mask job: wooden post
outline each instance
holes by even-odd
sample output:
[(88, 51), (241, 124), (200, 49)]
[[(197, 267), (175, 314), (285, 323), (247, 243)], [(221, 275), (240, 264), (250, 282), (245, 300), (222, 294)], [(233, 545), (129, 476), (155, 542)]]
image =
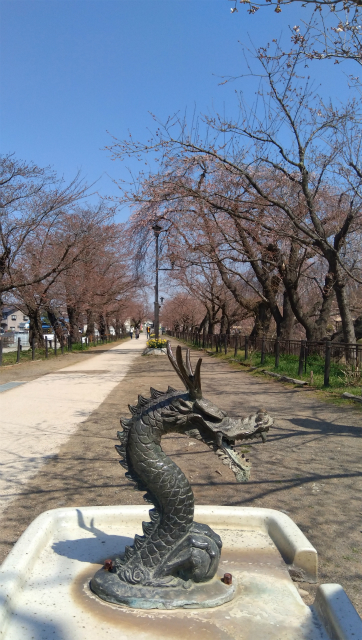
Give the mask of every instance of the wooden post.
[(245, 335), (245, 354), (244, 359), (247, 360), (248, 358), (248, 336)]
[(61, 352), (63, 356), (64, 353), (64, 335), (62, 335), (61, 341), (60, 345), (61, 343)]
[(3, 348), (3, 342), (1, 338), (0, 339), (0, 366), (2, 366), (2, 362)]
[(55, 331), (54, 334), (54, 355), (57, 356), (57, 339)]
[(329, 381), (330, 377), (330, 373), (331, 351), (331, 343), (328, 341), (326, 341), (325, 346), (325, 357), (324, 378), (324, 386), (328, 387), (330, 383)]
[(36, 359), (35, 358), (35, 340), (36, 339), (32, 338), (32, 360)]
[(305, 347), (305, 340), (302, 340), (301, 343), (300, 348), (299, 361), (298, 372), (298, 376), (302, 376), (303, 374), (304, 367)]
[(265, 360), (265, 338), (263, 335), (262, 339), (261, 352), (261, 364), (264, 364)]
[(224, 343), (224, 347), (225, 355), (227, 355), (228, 349), (228, 338), (227, 334), (225, 334)]
[(45, 357), (48, 358), (48, 340), (46, 335), (45, 338)]
[(276, 369), (279, 368), (279, 363), (280, 347), (279, 338), (277, 338), (275, 342), (275, 367)]
[(234, 335), (235, 341), (234, 355), (235, 359), (237, 357), (238, 345), (238, 335), (236, 334)]

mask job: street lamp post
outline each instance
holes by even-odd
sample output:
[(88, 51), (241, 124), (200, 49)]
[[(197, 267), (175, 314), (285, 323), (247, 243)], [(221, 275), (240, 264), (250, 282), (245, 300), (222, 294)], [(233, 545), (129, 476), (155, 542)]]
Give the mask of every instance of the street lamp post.
[(154, 328), (155, 338), (158, 339), (159, 337), (159, 304), (158, 300), (159, 288), (158, 276), (159, 268), (159, 236), (162, 230), (162, 228), (156, 223), (152, 228), (154, 232), (156, 245), (155, 271), (155, 290), (154, 313)]

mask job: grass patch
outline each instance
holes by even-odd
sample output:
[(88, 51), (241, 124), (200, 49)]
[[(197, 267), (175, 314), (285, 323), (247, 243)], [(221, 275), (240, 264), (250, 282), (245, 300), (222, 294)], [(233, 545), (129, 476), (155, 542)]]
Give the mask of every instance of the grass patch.
[[(80, 342), (72, 344), (72, 348), (70, 352), (65, 345), (63, 355), (60, 347), (57, 348), (57, 354), (55, 355), (54, 349), (48, 348), (48, 359), (52, 359), (70, 353), (84, 351), (88, 351), (92, 348), (99, 346), (103, 346), (103, 344), (111, 344), (111, 342), (104, 343), (99, 343), (93, 342), (88, 345), (84, 343), (82, 345)], [(7, 352), (2, 354), (2, 366), (17, 365), (17, 351)], [(20, 351), (20, 363), (28, 362), (32, 361), (32, 349)], [(46, 352), (45, 348), (40, 348), (34, 350), (34, 360), (46, 360)], [(112, 341), (115, 344), (125, 340), (128, 336)]]

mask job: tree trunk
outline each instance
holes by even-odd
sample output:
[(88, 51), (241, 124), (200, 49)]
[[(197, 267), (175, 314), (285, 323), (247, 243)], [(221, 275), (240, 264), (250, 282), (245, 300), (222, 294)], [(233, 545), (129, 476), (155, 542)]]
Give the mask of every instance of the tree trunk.
[(87, 309), (86, 313), (87, 325), (86, 336), (89, 337), (94, 336), (95, 330), (95, 325), (94, 314), (92, 309)]
[(224, 334), (226, 333), (227, 319), (225, 314), (225, 310), (226, 309), (222, 308), (222, 313), (220, 323), (220, 334)]
[(116, 317), (115, 320), (115, 333), (117, 338), (120, 338), (122, 334), (122, 325), (120, 320), (119, 317)]
[(330, 316), (331, 308), (333, 300), (333, 283), (331, 273), (326, 274), (322, 295), (322, 303), (318, 315), (317, 320), (311, 319), (310, 310), (306, 312), (303, 304), (300, 298), (298, 290), (298, 283), (293, 274), (291, 276), (286, 269), (282, 271), (284, 286), (290, 302), (291, 308), (297, 320), (304, 328), (306, 332), (306, 339), (309, 341), (321, 341), (326, 335), (326, 329)]
[(107, 335), (107, 325), (106, 318), (104, 314), (100, 314), (99, 317), (98, 328), (100, 335), (102, 339), (106, 339)]
[(35, 345), (39, 348), (44, 348), (44, 341), (40, 311), (38, 308), (32, 308), (27, 306), (27, 314), (29, 318), (29, 341), (31, 345), (33, 340), (35, 341)]
[(207, 312), (203, 319), (198, 328), (199, 333), (200, 332), (202, 331), (205, 336), (206, 332), (208, 318), (208, 315)]
[(351, 314), (347, 291), (345, 283), (337, 277), (336, 281), (334, 285), (334, 289), (336, 294), (336, 298), (341, 318), (343, 336), (345, 344), (352, 344), (356, 343), (356, 337), (353, 319)]
[(55, 337), (61, 345), (64, 336), (63, 329), (61, 324), (59, 320), (54, 311), (50, 308), (46, 308), (46, 311), (51, 325), (54, 331)]
[(72, 342), (79, 342), (79, 328), (78, 324), (79, 316), (79, 310), (74, 307), (70, 305), (67, 305), (68, 318), (69, 322), (69, 331), (71, 338)]
[(292, 335), (295, 322), (295, 317), (286, 291), (284, 291), (283, 296), (283, 318), (281, 322), (277, 324), (277, 336), (284, 340), (288, 340), (292, 339)]
[(260, 301), (256, 307), (254, 325), (252, 332), (250, 337), (260, 337), (267, 334), (269, 330), (272, 316), (268, 302)]

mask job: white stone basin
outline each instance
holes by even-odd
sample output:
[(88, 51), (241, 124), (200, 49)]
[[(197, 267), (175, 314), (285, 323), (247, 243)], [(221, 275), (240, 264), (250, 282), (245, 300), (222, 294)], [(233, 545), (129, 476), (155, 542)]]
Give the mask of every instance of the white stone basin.
[(90, 579), (106, 558), (116, 554), (132, 541), (135, 533), (142, 534), (141, 521), (147, 519), (148, 507), (134, 506), (113, 506), (58, 509), (45, 512), (32, 523), (18, 541), (0, 569), (0, 635), (3, 640), (163, 640), (177, 639), (218, 640), (362, 640), (362, 622), (340, 585), (326, 585), (319, 587), (313, 608), (306, 606), (288, 572), (288, 565), (310, 582), (317, 580), (317, 552), (289, 517), (274, 510), (254, 508), (200, 506), (195, 509), (195, 520), (209, 525), (224, 539), (220, 567), (220, 577), (227, 571), (237, 583), (237, 594), (233, 601), (213, 609), (171, 610), (133, 610), (103, 602), (90, 592), (88, 585)]

